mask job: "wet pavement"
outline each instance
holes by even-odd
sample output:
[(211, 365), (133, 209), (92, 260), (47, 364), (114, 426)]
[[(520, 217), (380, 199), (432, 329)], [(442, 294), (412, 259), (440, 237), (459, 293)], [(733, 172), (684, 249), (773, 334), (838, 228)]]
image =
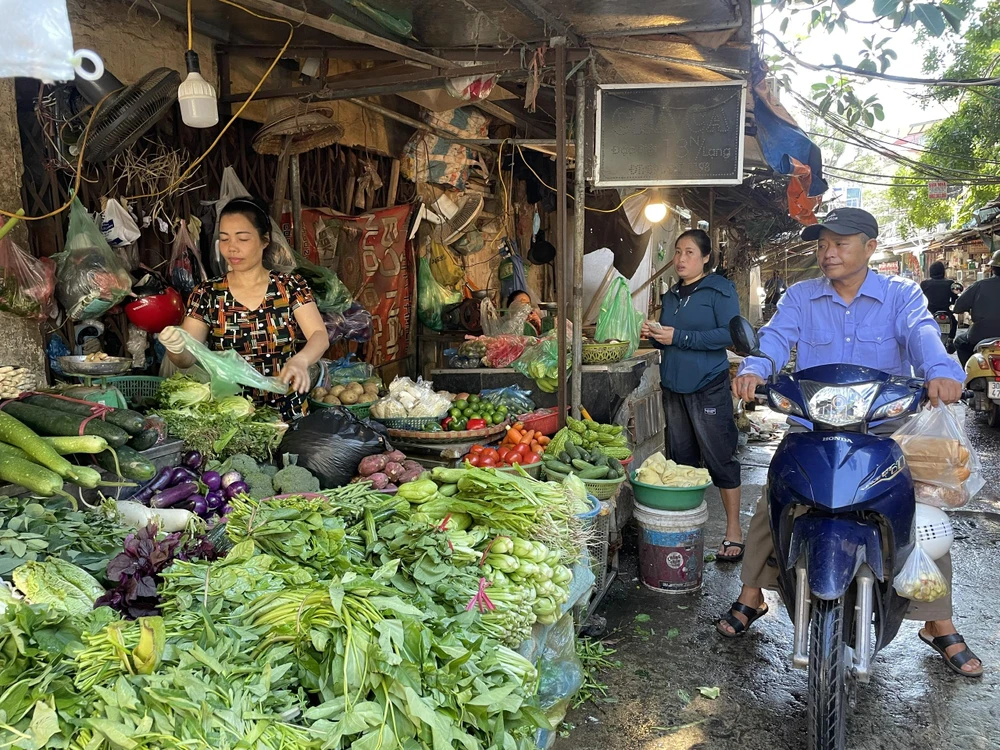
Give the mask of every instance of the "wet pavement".
[[(644, 589), (638, 580), (634, 529), (627, 530), (619, 578), (599, 609), (609, 624), (603, 642), (615, 650), (621, 667), (603, 672), (599, 679), (608, 686), (608, 698), (571, 711), (566, 722), (573, 727), (555, 745), (556, 750), (704, 750), (722, 748), (777, 750), (805, 748), (806, 672), (790, 668), (792, 625), (776, 594), (767, 593), (770, 611), (743, 639), (725, 640), (716, 634), (713, 623), (735, 598), (739, 589), (738, 567), (706, 562), (703, 589), (694, 595), (667, 595)], [(898, 637), (875, 658), (871, 683), (860, 686), (848, 726), (848, 747), (857, 750), (1000, 749), (1000, 576), (996, 575), (1000, 536), (1000, 434), (971, 414), (966, 425), (983, 462), (987, 485), (972, 503), (952, 514), (957, 537), (953, 547), (956, 624), (988, 669), (981, 681), (963, 678), (948, 671), (941, 658), (917, 638), (918, 623), (905, 622)], [(752, 445), (741, 454), (744, 467), (743, 521), (745, 529), (759, 494), (774, 445)], [(707, 497), (711, 515), (705, 534), (706, 550), (716, 550), (726, 527), (717, 491)], [(720, 688), (716, 700), (703, 696), (698, 688)]]

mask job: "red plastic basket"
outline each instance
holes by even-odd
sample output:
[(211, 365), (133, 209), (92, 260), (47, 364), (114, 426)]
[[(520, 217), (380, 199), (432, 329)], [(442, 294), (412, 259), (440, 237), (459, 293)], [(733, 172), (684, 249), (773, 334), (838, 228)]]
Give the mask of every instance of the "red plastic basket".
[(558, 409), (554, 408), (543, 408), (531, 413), (518, 416), (516, 421), (522, 422), (526, 429), (537, 431), (546, 436), (552, 437), (558, 430)]

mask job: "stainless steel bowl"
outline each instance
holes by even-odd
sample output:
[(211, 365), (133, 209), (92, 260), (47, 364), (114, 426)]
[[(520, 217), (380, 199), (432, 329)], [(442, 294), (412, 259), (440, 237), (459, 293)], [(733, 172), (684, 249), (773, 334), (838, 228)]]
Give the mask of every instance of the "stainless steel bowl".
[(132, 369), (133, 363), (132, 358), (111, 358), (100, 361), (87, 361), (86, 355), (58, 356), (58, 362), (63, 371), (68, 375), (99, 376), (110, 376), (122, 374)]

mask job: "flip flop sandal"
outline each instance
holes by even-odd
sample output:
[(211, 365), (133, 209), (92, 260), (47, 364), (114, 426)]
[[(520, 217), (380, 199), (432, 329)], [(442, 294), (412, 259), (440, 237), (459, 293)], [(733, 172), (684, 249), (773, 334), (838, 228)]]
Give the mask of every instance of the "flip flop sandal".
[(964, 650), (948, 657), (946, 649), (954, 645), (965, 643), (964, 637), (957, 633), (934, 638), (926, 637), (922, 629), (918, 634), (921, 640), (930, 646), (943, 657), (947, 666), (954, 672), (966, 678), (978, 678), (983, 676), (983, 669), (981, 665), (977, 672), (965, 672), (961, 667), (970, 661), (978, 658), (967, 645)]
[[(745, 634), (755, 621), (767, 614), (769, 610), (768, 606), (764, 604), (761, 609), (754, 609), (737, 601), (731, 606), (730, 611), (725, 617), (719, 619), (716, 623), (717, 630), (723, 637), (730, 638), (735, 638), (740, 637)], [(724, 621), (733, 628), (734, 633), (729, 633), (720, 627)], [(737, 612), (747, 617), (747, 623), (745, 624), (735, 617), (734, 612)]]
[(716, 563), (729, 563), (731, 564), (740, 562), (744, 558), (745, 548), (745, 544), (738, 542), (733, 542), (725, 539), (722, 545), (723, 551), (727, 551), (732, 548), (739, 548), (739, 553), (735, 555), (716, 554)]

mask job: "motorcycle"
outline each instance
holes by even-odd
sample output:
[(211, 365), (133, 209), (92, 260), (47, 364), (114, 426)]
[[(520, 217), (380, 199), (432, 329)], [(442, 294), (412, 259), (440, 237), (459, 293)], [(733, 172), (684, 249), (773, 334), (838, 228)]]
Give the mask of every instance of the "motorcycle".
[(933, 318), (939, 329), (942, 343), (949, 354), (954, 353), (955, 349), (954, 342), (951, 333), (953, 316), (950, 311), (945, 310), (943, 311), (937, 311), (933, 313)]
[(987, 414), (988, 426), (995, 428), (1000, 427), (1000, 339), (989, 339), (977, 343), (973, 356), (966, 363), (966, 387), (975, 395), (972, 401), (973, 409), (977, 412)]
[[(869, 434), (870, 429), (918, 411), (925, 397), (923, 382), (855, 365), (826, 365), (775, 377), (757, 390), (757, 398), (811, 431), (787, 434), (771, 461), (766, 489), (777, 566), (779, 591), (794, 624), (792, 666), (808, 671), (808, 749), (813, 750), (843, 750), (846, 746), (846, 717), (857, 684), (869, 682), (874, 656), (896, 637), (910, 601), (898, 595), (892, 585), (915, 545), (915, 495), (911, 474), (898, 444), (890, 438)], [(737, 317), (729, 325), (737, 353), (768, 358), (760, 349), (758, 336), (747, 320)]]

